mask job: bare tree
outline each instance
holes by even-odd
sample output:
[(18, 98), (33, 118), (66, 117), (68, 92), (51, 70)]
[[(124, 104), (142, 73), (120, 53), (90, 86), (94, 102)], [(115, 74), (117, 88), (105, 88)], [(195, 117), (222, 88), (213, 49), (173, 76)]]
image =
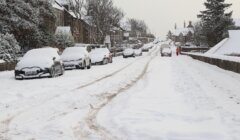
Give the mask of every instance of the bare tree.
[(115, 27), (119, 27), (120, 20), (124, 17), (124, 15), (122, 11), (118, 8), (113, 5), (113, 1), (111, 0), (89, 0), (86, 2), (87, 16), (91, 17), (90, 20), (91, 24), (96, 28), (97, 32), (97, 42), (102, 44), (106, 35), (110, 34), (112, 28)]
[(141, 36), (145, 36), (147, 33), (148, 27), (146, 23), (145, 22), (145, 21), (132, 18), (130, 18), (129, 20), (128, 18), (128, 23), (131, 27), (131, 31), (133, 36), (137, 36), (138, 32)]
[(86, 1), (87, 0), (68, 0), (70, 6), (72, 11), (74, 12), (75, 16), (79, 19), (81, 19), (84, 14), (84, 8)]

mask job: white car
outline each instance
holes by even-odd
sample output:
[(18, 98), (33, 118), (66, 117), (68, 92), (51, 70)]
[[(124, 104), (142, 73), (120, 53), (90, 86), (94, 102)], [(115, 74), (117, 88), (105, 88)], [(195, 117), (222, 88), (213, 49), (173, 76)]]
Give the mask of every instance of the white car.
[(148, 52), (152, 47), (153, 49), (153, 44), (151, 43), (147, 44), (145, 44), (142, 48), (143, 53), (144, 52)]
[(58, 54), (58, 49), (54, 48), (47, 47), (47, 48), (34, 49), (27, 52), (23, 57), (17, 64), (15, 68), (15, 79), (23, 79), (34, 78), (49, 77), (53, 77), (61, 75), (65, 74), (64, 73), (64, 71), (60, 57)]
[(91, 67), (91, 60), (89, 54), (86, 49), (87, 48), (77, 47), (68, 47), (70, 48), (66, 48), (63, 52), (61, 56), (61, 60), (63, 61), (63, 65), (65, 69), (86, 69), (84, 68), (90, 69)]
[(142, 56), (142, 49), (141, 48), (139, 49), (134, 49), (134, 55), (137, 56)]
[(134, 50), (132, 48), (128, 48), (124, 50), (123, 53), (123, 58), (131, 57), (135, 57)]
[(163, 44), (161, 47), (161, 56), (167, 56), (171, 57), (172, 56), (172, 52), (171, 47), (167, 44)]
[(113, 62), (112, 58), (112, 54), (111, 53), (108, 49), (109, 48), (97, 48), (91, 51), (93, 52), (90, 53), (90, 57), (92, 61), (92, 64), (102, 64), (102, 65), (106, 64), (111, 63)]

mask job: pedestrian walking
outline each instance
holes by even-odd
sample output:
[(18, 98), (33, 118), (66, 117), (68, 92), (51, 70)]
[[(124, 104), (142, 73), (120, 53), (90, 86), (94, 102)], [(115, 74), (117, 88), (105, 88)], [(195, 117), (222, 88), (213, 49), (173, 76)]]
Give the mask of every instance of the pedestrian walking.
[(176, 49), (176, 55), (178, 56), (180, 52), (180, 48), (178, 46)]

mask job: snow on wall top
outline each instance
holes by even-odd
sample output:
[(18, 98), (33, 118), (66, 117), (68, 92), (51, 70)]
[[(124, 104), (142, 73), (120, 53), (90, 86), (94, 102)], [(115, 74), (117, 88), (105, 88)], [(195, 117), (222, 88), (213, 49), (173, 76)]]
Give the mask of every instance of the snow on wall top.
[(0, 58), (0, 63), (5, 63), (5, 61), (1, 59)]
[(216, 45), (210, 50), (207, 52), (205, 53), (210, 54), (216, 54), (225, 55), (236, 54), (240, 54), (240, 38), (239, 40), (240, 34), (240, 30), (229, 30), (229, 38), (225, 39)]
[(62, 11), (64, 10), (64, 7), (55, 2), (53, 3), (52, 4), (53, 8), (55, 8)]

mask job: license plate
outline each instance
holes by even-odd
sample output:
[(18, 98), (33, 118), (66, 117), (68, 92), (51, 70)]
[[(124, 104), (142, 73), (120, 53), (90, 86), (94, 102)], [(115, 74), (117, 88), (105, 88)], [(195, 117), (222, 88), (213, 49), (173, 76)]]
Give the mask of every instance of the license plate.
[(24, 73), (27, 75), (36, 75), (38, 73), (35, 71), (28, 71)]

